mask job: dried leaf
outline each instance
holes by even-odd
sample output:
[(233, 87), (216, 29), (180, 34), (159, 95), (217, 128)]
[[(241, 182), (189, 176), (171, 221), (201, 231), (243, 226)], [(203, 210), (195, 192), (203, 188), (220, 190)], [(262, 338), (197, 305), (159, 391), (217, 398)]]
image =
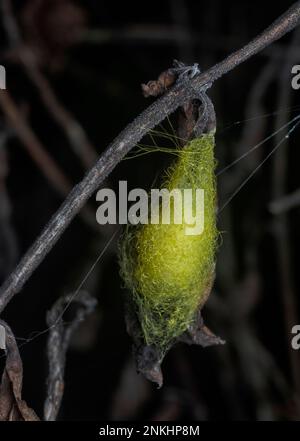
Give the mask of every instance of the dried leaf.
[(26, 402), (22, 400), (21, 396), (22, 390), (23, 368), (17, 345), (14, 337), (9, 327), (5, 322), (1, 321), (0, 328), (4, 329), (6, 353), (6, 363), (2, 377), (0, 388), (0, 421), (38, 421), (39, 419), (33, 410), (27, 406)]
[(146, 84), (142, 84), (142, 88), (143, 94), (146, 98), (151, 96), (156, 97), (163, 94), (164, 93), (173, 85), (177, 77), (173, 69), (169, 69), (161, 73), (157, 80), (153, 81), (150, 81)]

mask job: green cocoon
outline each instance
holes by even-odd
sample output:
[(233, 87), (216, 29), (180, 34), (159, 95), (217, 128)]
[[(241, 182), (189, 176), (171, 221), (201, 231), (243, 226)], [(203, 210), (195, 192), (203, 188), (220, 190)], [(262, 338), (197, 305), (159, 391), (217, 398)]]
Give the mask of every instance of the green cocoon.
[[(183, 148), (178, 150), (178, 158), (175, 162), (167, 171), (163, 187), (171, 190), (175, 188), (182, 189), (204, 189), (204, 232), (199, 235), (185, 235), (186, 224), (148, 224), (136, 227), (132, 226), (128, 227), (121, 240), (119, 254), (121, 273), (126, 287), (130, 290), (142, 331), (144, 340), (147, 345), (154, 345), (163, 352), (169, 347), (173, 340), (184, 332), (192, 322), (196, 312), (206, 301), (214, 275), (215, 255), (218, 234), (216, 226), (216, 183), (215, 179), (214, 138), (213, 134), (207, 134), (191, 141)], [(174, 204), (171, 199), (170, 209), (172, 220), (174, 212)]]

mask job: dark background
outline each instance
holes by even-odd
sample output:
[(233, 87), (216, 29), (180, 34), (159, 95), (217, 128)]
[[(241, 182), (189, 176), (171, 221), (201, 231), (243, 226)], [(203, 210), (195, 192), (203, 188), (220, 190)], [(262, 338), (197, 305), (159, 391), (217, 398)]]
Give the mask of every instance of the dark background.
[[(224, 346), (206, 349), (179, 345), (172, 349), (163, 363), (164, 385), (160, 390), (136, 373), (123, 317), (123, 294), (116, 255), (117, 239), (110, 245), (84, 286), (99, 302), (96, 310), (80, 327), (74, 336), (67, 356), (64, 397), (59, 419), (88, 419), (251, 420), (300, 420), (300, 356), (291, 347), (291, 327), (299, 323), (299, 288), (298, 252), (299, 240), (299, 207), (296, 202), (291, 209), (275, 213), (270, 204), (297, 190), (299, 186), (299, 128), (254, 175), (219, 215), (219, 225), (223, 239), (218, 255), (216, 284), (203, 313), (207, 324), (228, 343)], [(13, 2), (13, 14), (17, 21), (20, 34), (15, 40), (1, 11), (1, 62), (7, 69), (7, 88), (18, 112), (71, 183), (75, 184), (114, 137), (150, 103), (142, 96), (140, 84), (155, 78), (172, 64), (174, 58), (189, 63), (198, 62), (203, 71), (249, 41), (289, 7), (294, 2), (212, 1), (108, 2), (95, 0), (75, 1), (33, 0)], [(298, 114), (298, 93), (291, 88), (291, 67), (300, 62), (300, 34), (295, 31), (245, 63), (215, 83), (210, 92), (217, 114), (216, 156), (219, 171)], [(46, 354), (47, 332), (36, 334), (46, 329), (46, 313), (60, 296), (74, 292), (114, 231), (114, 227), (101, 227), (78, 216), (21, 292), (6, 308), (3, 318), (9, 323), (17, 337), (24, 366), (24, 399), (41, 417), (46, 392), (47, 362)], [(0, 121), (0, 188), (1, 192), (0, 261), (0, 279), (4, 280), (64, 199), (64, 195), (43, 172), (21, 136), (17, 126), (8, 121), (6, 109), (2, 106)], [(169, 155), (155, 153), (121, 162), (106, 182), (106, 186), (117, 189), (119, 180), (126, 179), (131, 187), (149, 188), (159, 172), (170, 160)], [(218, 178), (220, 208), (285, 135), (284, 130), (278, 139), (271, 139)], [(81, 125), (93, 146), (86, 161), (76, 153), (66, 133), (66, 126), (60, 125), (43, 96), (45, 84), (41, 86), (32, 72), (45, 80), (48, 89)], [(93, 197), (88, 208), (95, 215), (97, 205)], [(157, 136), (156, 143), (164, 146), (165, 140)], [(31, 55), (29, 63), (24, 62), (24, 53)], [(171, 132), (170, 123), (164, 122), (164, 128)], [(171, 122), (176, 127), (176, 116)]]

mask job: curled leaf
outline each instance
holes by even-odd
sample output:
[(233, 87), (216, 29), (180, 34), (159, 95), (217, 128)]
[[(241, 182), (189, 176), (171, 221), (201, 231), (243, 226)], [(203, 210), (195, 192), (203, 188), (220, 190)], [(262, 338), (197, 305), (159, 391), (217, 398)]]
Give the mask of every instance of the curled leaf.
[(2, 377), (0, 388), (0, 421), (38, 421), (39, 419), (33, 410), (27, 406), (26, 402), (22, 398), (22, 391), (23, 369), (22, 363), (16, 341), (10, 328), (5, 322), (0, 321), (0, 331), (4, 340), (4, 344), (6, 353), (6, 362)]

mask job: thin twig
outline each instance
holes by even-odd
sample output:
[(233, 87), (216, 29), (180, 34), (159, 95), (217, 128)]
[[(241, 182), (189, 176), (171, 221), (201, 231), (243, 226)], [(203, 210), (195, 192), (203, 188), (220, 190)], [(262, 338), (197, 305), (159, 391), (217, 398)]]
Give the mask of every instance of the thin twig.
[(178, 82), (171, 90), (151, 105), (119, 134), (79, 184), (75, 186), (67, 198), (36, 241), (28, 251), (14, 271), (2, 286), (0, 293), (0, 313), (7, 304), (22, 288), (25, 283), (52, 248), (75, 216), (94, 192), (127, 153), (134, 147), (147, 132), (158, 124), (166, 117), (189, 100), (207, 89), (215, 81), (284, 35), (298, 25), (300, 20), (300, 1), (299, 0), (262, 33), (245, 46), (205, 72), (193, 78)]
[[(80, 291), (74, 300), (73, 294), (62, 297), (55, 303), (47, 315), (47, 324), (50, 330), (47, 348), (47, 353), (49, 364), (49, 371), (47, 383), (47, 395), (44, 407), (44, 419), (48, 421), (52, 421), (56, 420), (60, 408), (64, 390), (64, 375), (66, 359), (66, 353), (69, 346), (72, 335), (78, 326), (96, 307), (97, 301), (85, 291)], [(69, 324), (64, 325), (63, 320), (63, 315), (67, 305), (69, 305), (70, 301), (73, 301), (76, 308), (75, 316)]]
[[(88, 29), (80, 36), (79, 41), (84, 44), (101, 45), (117, 44), (122, 45), (139, 44), (155, 46), (170, 46), (172, 43), (176, 48), (179, 44), (184, 45), (189, 42), (197, 48), (200, 47), (210, 53), (217, 50), (228, 51), (228, 49), (242, 44), (241, 39), (237, 34), (230, 35), (224, 34), (215, 36), (208, 32), (197, 32), (191, 31), (191, 35), (187, 34), (183, 28), (175, 25), (160, 25), (143, 23), (135, 24), (119, 29), (104, 28), (98, 29)], [(269, 48), (264, 51), (258, 54), (262, 57), (279, 61), (286, 56), (286, 49), (284, 44), (276, 43)], [(295, 46), (292, 49), (294, 57), (299, 56), (299, 48)]]
[[(64, 199), (72, 189), (72, 184), (61, 169), (52, 158), (25, 119), (7, 90), (0, 94), (0, 107), (22, 144), (32, 159), (37, 165), (52, 186)], [(89, 207), (85, 207), (81, 214), (81, 218), (92, 230), (99, 231), (94, 221), (94, 216)]]
[(288, 211), (293, 208), (298, 207), (300, 204), (300, 189), (298, 189), (293, 192), (289, 194), (283, 196), (273, 201), (269, 204), (269, 209), (271, 213), (277, 215)]
[(54, 120), (60, 125), (67, 137), (70, 145), (75, 153), (81, 161), (85, 169), (89, 169), (94, 164), (98, 157), (96, 149), (89, 140), (83, 128), (63, 106), (54, 93), (50, 85), (50, 84), (37, 67), (33, 55), (28, 48), (20, 51), (20, 58), (30, 78), (37, 88), (46, 107), (51, 114)]

